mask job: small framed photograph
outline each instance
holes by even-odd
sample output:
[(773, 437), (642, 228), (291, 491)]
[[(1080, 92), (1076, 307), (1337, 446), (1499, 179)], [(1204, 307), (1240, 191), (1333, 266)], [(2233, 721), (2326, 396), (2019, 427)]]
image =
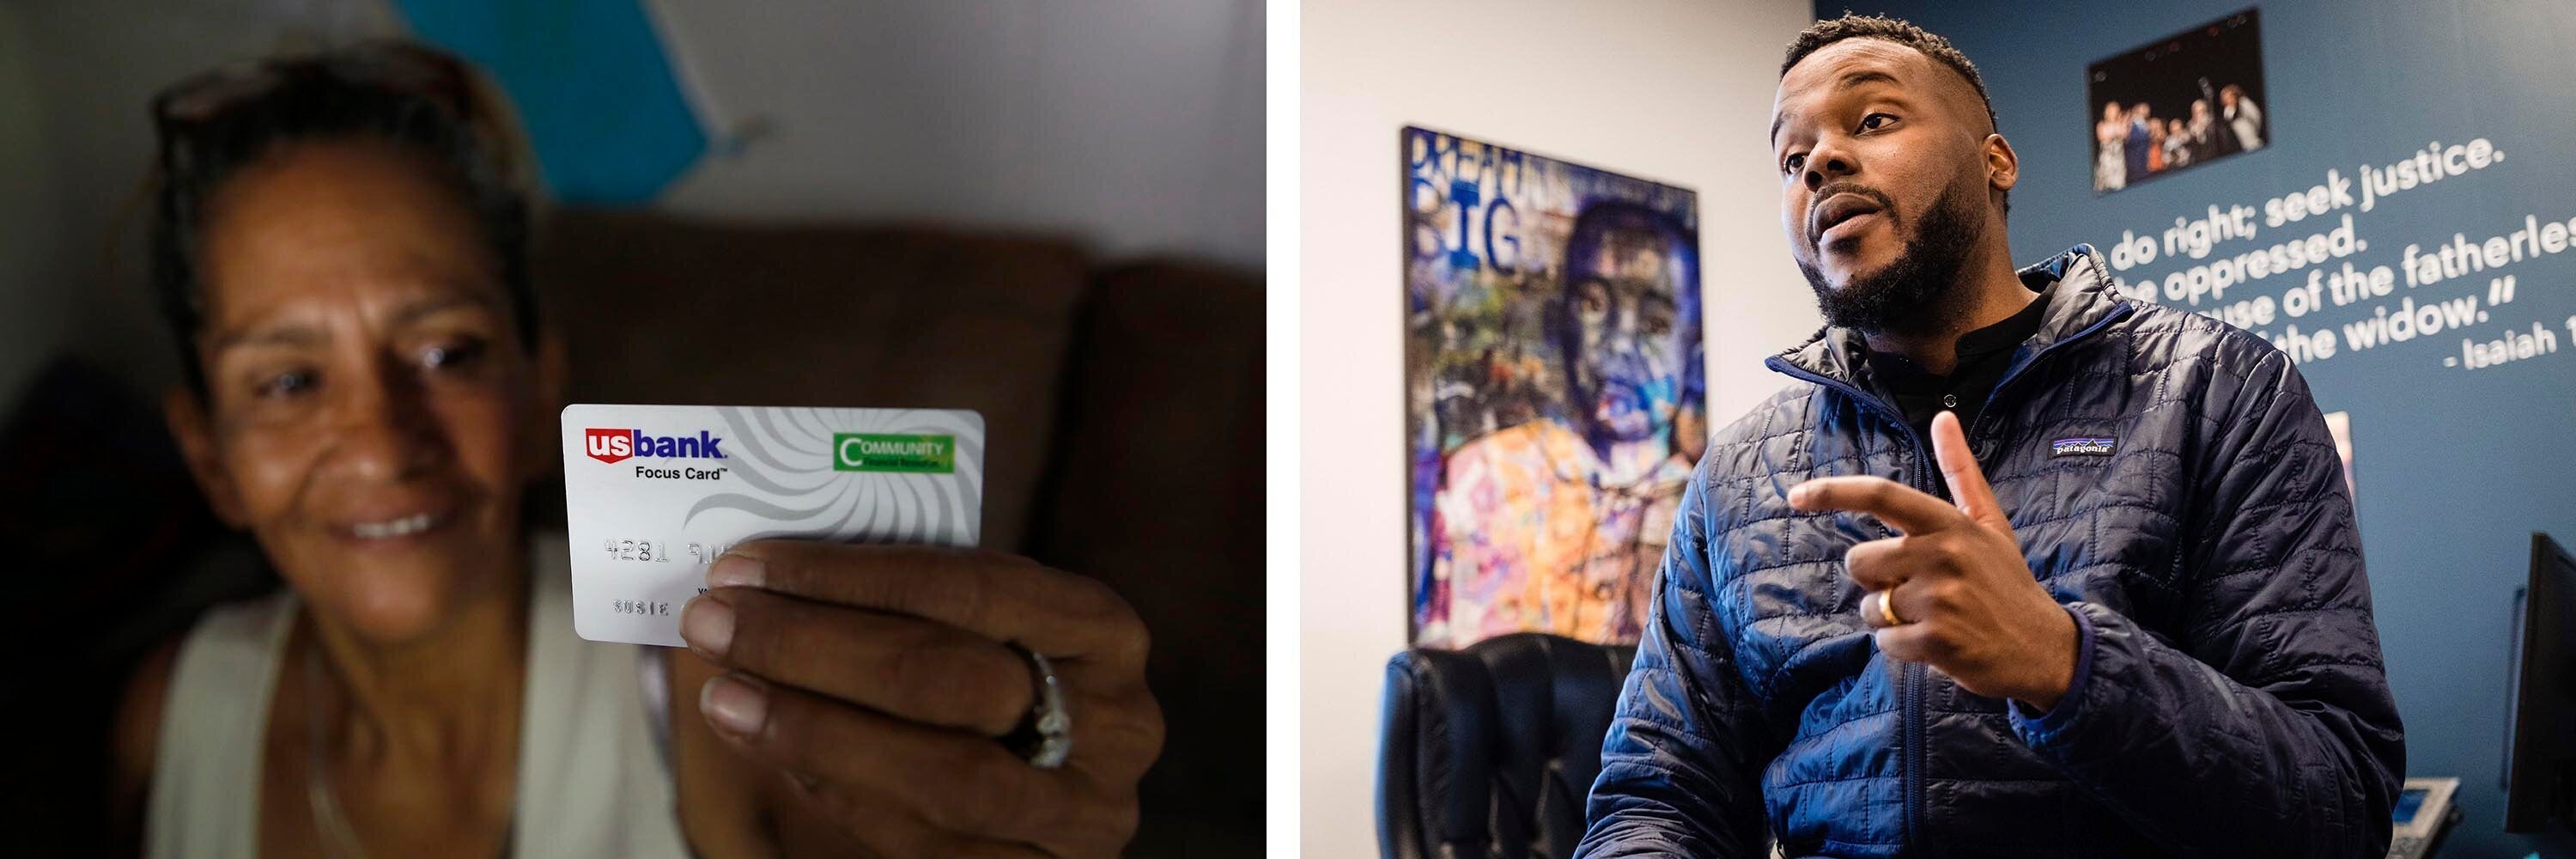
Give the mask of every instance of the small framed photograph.
[(2088, 67), (2093, 186), (2097, 195), (2111, 193), (2156, 178), (2261, 149), (2271, 141), (2266, 111), (2271, 107), (2263, 81), (2258, 9), (2249, 8), (2095, 63)]

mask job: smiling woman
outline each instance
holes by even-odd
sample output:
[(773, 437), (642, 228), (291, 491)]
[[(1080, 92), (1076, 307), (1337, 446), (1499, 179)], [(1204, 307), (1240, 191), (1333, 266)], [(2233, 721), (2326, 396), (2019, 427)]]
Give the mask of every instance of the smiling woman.
[[(682, 611), (689, 652), (582, 641), (573, 634), (562, 540), (528, 532), (521, 511), (554, 455), (562, 355), (540, 321), (525, 265), (529, 201), (506, 114), (460, 62), (414, 45), (379, 43), (218, 71), (180, 83), (153, 104), (160, 140), (154, 270), (187, 374), (164, 405), (192, 473), (221, 519), (252, 534), (290, 588), (271, 598), (216, 609), (132, 677), (118, 727), (119, 819), (151, 855), (479, 855), (730, 856), (862, 849), (892, 856), (1114, 856), (1136, 828), (1136, 783), (1162, 746), (1162, 718), (1144, 683), (1145, 632), (1126, 603), (1098, 583), (998, 553), (772, 542), (743, 544), (713, 566), (708, 592)], [(1051, 745), (1039, 755), (1000, 740), (1028, 733), (1047, 688)]]

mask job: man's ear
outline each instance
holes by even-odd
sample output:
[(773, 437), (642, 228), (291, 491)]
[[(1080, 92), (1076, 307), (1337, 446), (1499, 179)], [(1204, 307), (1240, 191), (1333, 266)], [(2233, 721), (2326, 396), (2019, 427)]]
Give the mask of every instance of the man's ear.
[(1990, 187), (1998, 192), (2009, 192), (2018, 182), (2018, 156), (2007, 140), (2000, 133), (1988, 135), (1983, 143), (1982, 150)]
[(217, 453), (209, 416), (201, 397), (184, 385), (173, 385), (165, 391), (163, 402), (165, 423), (179, 445), (183, 458), (195, 482), (219, 519), (231, 528), (246, 529), (249, 525), (237, 488)]

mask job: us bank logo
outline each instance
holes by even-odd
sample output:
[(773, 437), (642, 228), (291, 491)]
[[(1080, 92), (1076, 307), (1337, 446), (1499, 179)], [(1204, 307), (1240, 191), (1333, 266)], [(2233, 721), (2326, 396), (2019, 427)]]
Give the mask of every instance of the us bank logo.
[(614, 463), (633, 457), (726, 459), (721, 447), (724, 439), (701, 430), (696, 436), (654, 436), (632, 428), (585, 428), (585, 451), (590, 457), (606, 463)]

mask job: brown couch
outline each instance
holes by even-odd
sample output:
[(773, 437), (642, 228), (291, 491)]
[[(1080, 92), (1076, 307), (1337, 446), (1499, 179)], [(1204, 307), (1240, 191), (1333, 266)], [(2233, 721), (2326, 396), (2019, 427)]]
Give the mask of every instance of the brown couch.
[(1148, 676), (1169, 724), (1167, 750), (1142, 788), (1145, 820), (1131, 856), (1257, 856), (1263, 824), (1263, 307), (1259, 274), (1169, 261), (1103, 266), (1074, 242), (906, 226), (758, 225), (579, 210), (557, 213), (541, 233), (535, 265), (547, 314), (567, 338), (571, 402), (694, 403), (971, 408), (984, 414), (988, 436), (983, 542), (1105, 581), (1135, 605), (1155, 637)]

